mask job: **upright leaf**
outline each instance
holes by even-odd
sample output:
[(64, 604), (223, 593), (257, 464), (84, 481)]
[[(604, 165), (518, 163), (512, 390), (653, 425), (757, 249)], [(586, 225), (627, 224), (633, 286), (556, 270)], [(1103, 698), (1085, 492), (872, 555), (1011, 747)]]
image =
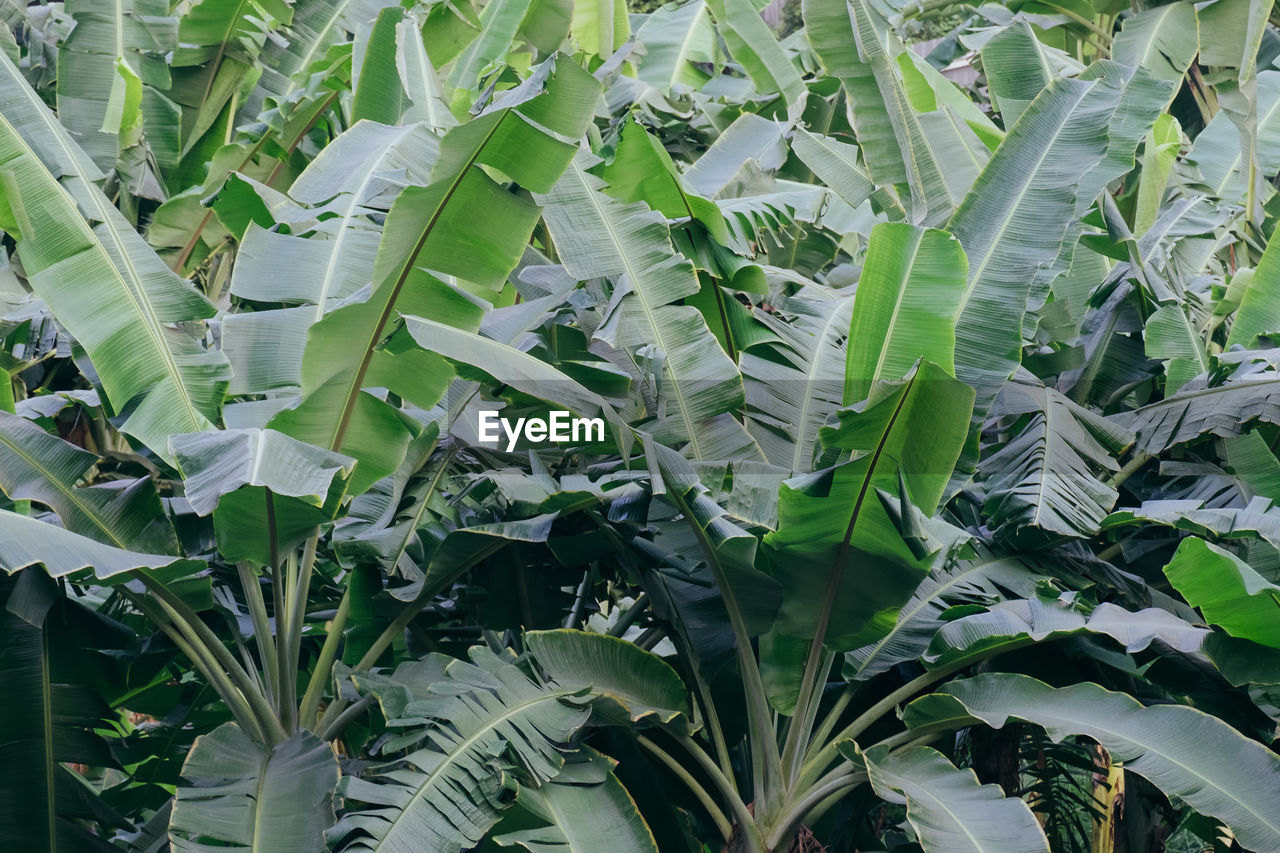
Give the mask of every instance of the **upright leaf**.
[(545, 217), (567, 270), (581, 281), (604, 276), (616, 277), (615, 298), (595, 336), (628, 353), (641, 373), (656, 381), (656, 396), (662, 404), (649, 428), (662, 443), (683, 448), (693, 459), (758, 458), (760, 452), (742, 425), (727, 414), (741, 405), (743, 393), (739, 372), (707, 327), (702, 316), (695, 308), (672, 304), (699, 291), (693, 264), (672, 249), (669, 229), (663, 218), (641, 203), (621, 203), (603, 192), (603, 182), (585, 170), (585, 160), (577, 161), (544, 199)]
[(951, 373), (954, 369), (955, 321), (965, 283), (968, 262), (959, 243), (946, 232), (902, 224), (882, 223), (872, 230), (853, 308), (844, 385), (844, 403), (849, 404), (862, 400), (877, 382), (902, 378), (919, 359), (930, 361)]
[(9, 58), (0, 56), (0, 182), (5, 190), (5, 203), (0, 208), (0, 226), (15, 237), (30, 284), (88, 353), (113, 407), (126, 416), (122, 429), (165, 458), (169, 435), (211, 428), (217, 419), (230, 371), (224, 356), (207, 349), (178, 325), (212, 317), (214, 306), (162, 262), (94, 183), (102, 177), (25, 81)]
[(979, 427), (998, 391), (1021, 361), (1022, 319), (1036, 277), (1056, 275), (1064, 257), (1068, 266), (1076, 235), (1076, 223), (1109, 178), (1112, 160), (1129, 156), (1159, 109), (1167, 86), (1142, 72), (1104, 63), (1090, 80), (1060, 79), (1053, 81), (1022, 113), (947, 226), (964, 247), (969, 260), (969, 275), (956, 326), (956, 369), (958, 378), (976, 388), (975, 429)]
[(840, 410), (838, 424), (822, 430), (823, 445), (852, 455), (852, 460), (785, 482), (780, 493), (778, 529), (766, 535), (770, 569), (785, 591), (777, 627), (782, 634), (811, 638), (820, 613), (830, 611), (830, 626), (826, 642), (834, 648), (854, 648), (883, 636), (930, 566), (928, 556), (917, 555), (905, 542), (878, 493), (880, 489), (896, 496), (903, 481), (910, 501), (929, 515), (935, 510), (968, 429), (961, 421), (970, 411), (973, 392), (937, 366), (923, 361), (912, 376), (901, 382), (882, 384), (866, 402)]

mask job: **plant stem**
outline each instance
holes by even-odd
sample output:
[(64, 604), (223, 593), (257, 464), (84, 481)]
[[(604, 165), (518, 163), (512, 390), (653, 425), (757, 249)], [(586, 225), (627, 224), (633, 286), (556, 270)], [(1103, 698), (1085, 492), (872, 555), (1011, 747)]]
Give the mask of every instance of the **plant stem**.
[(855, 684), (849, 682), (843, 689), (817, 731), (813, 735), (810, 741), (808, 749), (805, 754), (806, 759), (810, 757), (817, 746), (826, 743), (840, 718), (848, 707), (857, 691)]
[(809, 780), (816, 778), (838, 753), (836, 744), (843, 740), (854, 739), (899, 704), (924, 689), (966, 668), (996, 655), (1032, 644), (1032, 640), (1028, 638), (1024, 640), (1013, 641), (993, 650), (960, 659), (936, 669), (928, 671), (893, 691), (856, 718), (829, 741), (814, 758), (804, 763), (797, 781), (797, 788), (806, 785)]
[(366, 710), (373, 702), (375, 698), (373, 694), (363, 696), (349, 707), (337, 715), (327, 724), (320, 726), (320, 730), (316, 735), (323, 740), (329, 740), (339, 735), (346, 727)]
[(735, 649), (740, 666), (751, 734), (749, 741), (751, 747), (756, 808), (770, 811), (780, 803), (782, 793), (781, 762), (765, 690), (749, 633), (718, 553), (694, 515), (685, 497), (673, 490), (669, 494), (694, 533), (711, 568), (729, 616), (735, 639)]
[(324, 686), (328, 682), (349, 614), (351, 598), (351, 590), (349, 582), (334, 617), (327, 629), (326, 638), (304, 694), (299, 715), (299, 724), (304, 727), (314, 729), (318, 722), (318, 709)]
[(615, 625), (609, 629), (608, 634), (615, 637), (622, 637), (626, 632), (645, 612), (649, 603), (649, 598), (647, 593), (642, 592), (634, 601), (632, 605), (621, 615)]
[(636, 741), (648, 751), (673, 773), (699, 801), (714, 822), (724, 841), (728, 841), (732, 834), (732, 826), (712, 797), (680, 763), (645, 736), (639, 734)]
[(190, 633), (194, 646), (208, 652), (239, 689), (252, 708), (268, 738), (268, 745), (287, 739), (287, 735), (267, 700), (254, 684), (243, 668), (227, 650), (219, 639), (189, 606), (163, 584), (143, 574), (142, 579), (150, 591), (154, 594), (159, 605), (174, 623)]
[(289, 585), (286, 589), (287, 600), (283, 639), (286, 646), (285, 659), (286, 668), (282, 673), (285, 690), (284, 695), (288, 700), (283, 710), (285, 717), (284, 723), (287, 730), (295, 732), (299, 724), (297, 694), (297, 688), (301, 651), (301, 636), (305, 627), (307, 598), (316, 558), (320, 533), (318, 529), (306, 542), (300, 563), (291, 555), (290, 559), (291, 575)]
[(142, 596), (136, 595), (123, 587), (119, 589), (125, 598), (160, 628), (200, 672), (227, 705), (236, 722), (250, 737), (266, 743), (266, 735), (255, 714), (245, 697), (198, 642), (190, 642), (187, 635), (163, 611), (155, 607)]
[(1105, 482), (1112, 488), (1116, 489), (1151, 459), (1155, 458), (1154, 455), (1141, 450), (1136, 450), (1133, 457), (1117, 472)]
[(826, 683), (835, 654), (829, 651), (824, 653), (818, 667), (818, 674), (812, 687), (813, 695), (804, 706), (804, 717), (800, 716), (801, 708), (797, 708), (788, 731), (781, 759), (788, 783), (794, 779), (805, 756), (820, 704), (822, 690)]
[[(485, 547), (473, 552), (460, 567), (430, 584), (424, 579), (422, 588), (416, 596), (383, 631), (353, 668), (354, 672), (370, 669), (382, 654), (406, 628), (409, 624), (433, 599), (438, 593), (467, 571), (502, 547), (501, 543), (495, 546)], [(318, 727), (323, 730), (332, 725), (335, 719), (346, 708), (346, 701), (336, 696), (320, 720)]]
[(768, 833), (765, 839), (768, 850), (779, 849), (781, 844), (801, 825), (808, 812), (815, 808), (826, 800), (866, 781), (868, 774), (861, 772), (843, 774), (813, 787), (800, 799), (781, 813), (776, 824)]
[(266, 689), (269, 695), (275, 696), (279, 679), (278, 662), (265, 604), (255, 567), (247, 561), (238, 561), (237, 566), (238, 576), (254, 628), (255, 642), (266, 679)]
[(924, 726), (914, 729), (907, 729), (881, 741), (876, 745), (885, 747), (892, 752), (904, 750), (933, 741), (947, 732), (955, 729), (955, 725), (947, 723), (934, 726)]
[(744, 834), (753, 833), (758, 834), (754, 818), (747, 808), (731, 778), (722, 773), (713, 760), (687, 735), (682, 735), (675, 738), (713, 782), (734, 815)]

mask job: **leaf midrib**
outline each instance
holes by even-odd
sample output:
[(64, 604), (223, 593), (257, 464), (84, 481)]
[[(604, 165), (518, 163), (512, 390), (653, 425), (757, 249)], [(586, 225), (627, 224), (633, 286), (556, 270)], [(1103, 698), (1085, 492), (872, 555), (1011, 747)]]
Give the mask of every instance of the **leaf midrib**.
[(0, 441), (16, 455), (41, 475), (47, 483), (51, 485), (72, 503), (87, 517), (118, 547), (124, 550), (129, 550), (129, 545), (117, 537), (114, 533), (104, 522), (95, 510), (81, 501), (74, 488), (69, 488), (36, 458), (25, 452), (21, 447), (11, 440), (5, 432), (0, 429)]
[(584, 190), (584, 194), (591, 205), (598, 221), (603, 225), (632, 285), (629, 295), (634, 295), (641, 306), (647, 322), (664, 354), (663, 370), (671, 380), (671, 386), (676, 397), (681, 418), (685, 424), (690, 444), (697, 459), (702, 459), (702, 452), (696, 429), (688, 410), (688, 406), (682, 386), (682, 380), (678, 379), (672, 366), (671, 351), (666, 345), (662, 327), (657, 321), (654, 310), (640, 285), (641, 278), (633, 264), (613, 224), (597, 196), (597, 192), (589, 183), (577, 163), (573, 163), (570, 168)]
[(490, 718), (471, 735), (465, 736), (446, 753), (444, 759), (434, 770), (426, 774), (421, 784), (417, 786), (410, 800), (388, 823), (388, 829), (378, 843), (384, 843), (404, 816), (433, 788), (442, 781), (447, 781), (445, 771), (454, 766), (484, 737), (506, 722), (519, 716), (528, 709), (545, 702), (558, 702), (562, 699), (576, 695), (577, 691), (564, 690), (537, 694), (515, 705), (504, 705), (503, 713)]
[(362, 359), (345, 395), (340, 417), (330, 441), (329, 449), (336, 452), (340, 451), (345, 434), (354, 410), (355, 402), (362, 388), (377, 342), (381, 337), (400, 293), (411, 271), (415, 268), (417, 259), (452, 198), (479, 157), (510, 115), (509, 109), (494, 122), (493, 126), (458, 170), (425, 226), (418, 240), (404, 261), (388, 296), (386, 304), (379, 317), (372, 337), (365, 347)]
[[(95, 183), (77, 169), (75, 176), (85, 183), (87, 195), (92, 199), (99, 214), (98, 220), (110, 236), (130, 277), (137, 285), (139, 291), (137, 295), (103, 245), (98, 235), (81, 212), (75, 199), (29, 145), (21, 133), (0, 113), (0, 121), (26, 153), (40, 166), (44, 174), (58, 190), (67, 204), (88, 231), (92, 249), (102, 256), (105, 266), (113, 272), (120, 286), (143, 319), (146, 330), (165, 363), (173, 383), (194, 427), (190, 432), (201, 431), (203, 416), (195, 406), (182, 379), (182, 373), (159, 331), (160, 324), (148, 300), (138, 298), (146, 295), (130, 255), (119, 238), (104, 207), (105, 198)], [(16, 81), (19, 89), (51, 132), (52, 136), (77, 168), (80, 160), (65, 143), (60, 126), (54, 127), (47, 114), (47, 107), (33, 97), (33, 91), (21, 81)], [(11, 68), (10, 63), (1, 63), (7, 71)], [(154, 386), (143, 394), (148, 394), (155, 390)]]
[[(1058, 139), (1062, 134), (1087, 94), (1093, 90), (1092, 86), (1084, 90), (1061, 118), (1050, 139), (1042, 147), (1033, 169), (1027, 171), (1025, 180), (1011, 204), (1006, 206), (1007, 214), (1002, 217), (1002, 221), (979, 265), (971, 268), (970, 275), (956, 313), (957, 317), (963, 316), (969, 301), (983, 277), (988, 266), (997, 253), (997, 249), (1021, 205)], [(952, 228), (962, 212), (967, 212), (968, 208), (963, 203), (951, 220)], [(973, 189), (978, 190), (981, 183), (981, 174)], [(995, 159), (994, 155), (985, 168), (990, 168)]]

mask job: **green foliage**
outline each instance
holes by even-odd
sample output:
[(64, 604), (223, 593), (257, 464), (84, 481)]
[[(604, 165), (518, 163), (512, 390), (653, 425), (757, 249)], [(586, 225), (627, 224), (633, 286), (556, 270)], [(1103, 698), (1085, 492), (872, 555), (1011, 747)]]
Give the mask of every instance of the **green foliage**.
[(0, 839), (21, 850), (685, 851), (1084, 850), (1108, 837), (1280, 849), (1280, 760), (1270, 748), (1280, 719), (1280, 460), (1280, 240), (1276, 240), (1280, 34), (1260, 0), (1128, 4), (702, 0), (657, 5), (608, 0), (129, 0), (28, 4), (0, 0), (0, 667), (9, 695), (0, 718)]

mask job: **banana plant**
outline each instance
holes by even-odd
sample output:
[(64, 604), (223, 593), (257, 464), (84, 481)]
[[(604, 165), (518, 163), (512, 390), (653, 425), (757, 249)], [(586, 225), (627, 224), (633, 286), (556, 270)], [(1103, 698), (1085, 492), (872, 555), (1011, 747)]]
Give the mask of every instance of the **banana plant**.
[[(613, 0), (304, 0), (21, 4), (0, 2), (0, 659), (18, 698), (0, 716), (0, 837), (23, 849), (496, 850), (746, 851), (1111, 849), (1118, 835), (1279, 849), (1277, 727), (1280, 477), (1274, 204), (1277, 28), (1258, 0), (1130, 8), (1123, 3), (908, 4), (804, 0), (803, 31), (778, 38), (751, 2), (712, 0), (641, 10)], [(927, 56), (917, 48), (922, 26), (948, 35)]]

